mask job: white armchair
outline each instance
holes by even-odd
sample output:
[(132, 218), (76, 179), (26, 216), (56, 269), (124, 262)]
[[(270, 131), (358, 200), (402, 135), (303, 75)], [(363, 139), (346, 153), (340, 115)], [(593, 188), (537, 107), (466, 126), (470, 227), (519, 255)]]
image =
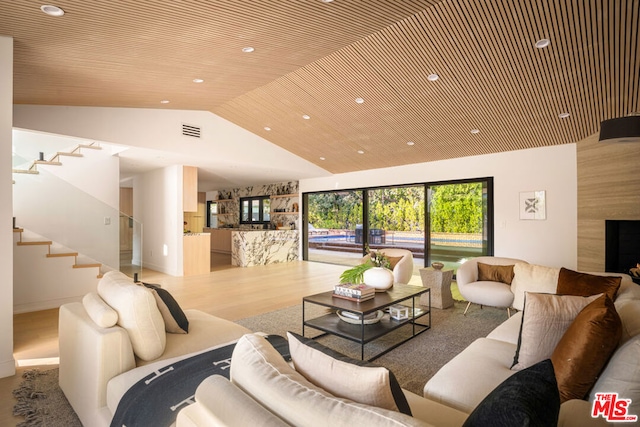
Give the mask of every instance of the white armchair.
[[(376, 249), (376, 252), (379, 252), (390, 258), (400, 258), (396, 263), (392, 270), (394, 277), (394, 283), (406, 284), (410, 281), (413, 274), (414, 266), (412, 252), (406, 249), (392, 248), (384, 248), (382, 249)], [(361, 262), (364, 262), (369, 259), (369, 255), (366, 255)]]
[(498, 281), (478, 280), (478, 263), (500, 266), (514, 265), (517, 263), (526, 263), (526, 261), (510, 258), (486, 256), (481, 256), (469, 260), (459, 267), (456, 274), (456, 280), (460, 293), (468, 302), (467, 306), (464, 312), (465, 316), (471, 303), (495, 307), (506, 308), (509, 316), (514, 297), (510, 284)]

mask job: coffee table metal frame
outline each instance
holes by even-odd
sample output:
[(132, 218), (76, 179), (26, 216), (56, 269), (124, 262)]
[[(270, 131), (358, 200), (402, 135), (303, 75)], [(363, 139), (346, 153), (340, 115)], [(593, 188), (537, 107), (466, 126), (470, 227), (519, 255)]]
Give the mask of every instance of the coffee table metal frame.
[[(325, 292), (309, 296), (303, 298), (302, 309), (302, 335), (305, 336), (305, 326), (325, 332), (315, 338), (330, 334), (361, 344), (361, 360), (364, 360), (364, 350), (366, 344), (408, 324), (412, 329), (411, 335), (370, 358), (368, 360), (372, 361), (431, 328), (431, 305), (430, 288), (410, 285), (396, 284), (389, 291), (376, 293), (375, 298), (362, 302), (356, 302), (332, 296), (334, 291)], [(402, 303), (411, 299), (408, 318), (400, 320), (391, 319), (387, 312), (378, 323), (370, 324), (364, 324), (364, 316), (379, 310), (384, 310), (393, 305)], [(310, 319), (306, 318), (306, 304), (310, 304), (328, 307), (331, 311), (330, 313)], [(348, 311), (359, 315), (362, 319), (360, 324), (354, 324), (345, 322), (336, 315), (334, 310)], [(415, 302), (424, 294), (428, 294), (428, 306), (418, 307)], [(421, 323), (417, 320), (428, 316), (428, 323)]]

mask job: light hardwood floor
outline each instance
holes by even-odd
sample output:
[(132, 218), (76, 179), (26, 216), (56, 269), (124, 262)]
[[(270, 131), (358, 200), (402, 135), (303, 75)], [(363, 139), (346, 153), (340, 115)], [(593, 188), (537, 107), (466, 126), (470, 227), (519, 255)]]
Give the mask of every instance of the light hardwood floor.
[[(260, 314), (301, 303), (302, 297), (308, 295), (333, 289), (345, 267), (343, 266), (302, 261), (245, 268), (230, 267), (227, 259), (216, 255), (212, 260), (212, 270), (210, 274), (187, 277), (174, 277), (152, 271), (144, 270), (139, 279), (146, 282), (159, 284), (170, 292), (184, 309), (198, 309), (217, 316), (231, 320), (235, 320)], [(37, 312), (14, 315), (14, 356), (17, 361), (57, 357), (58, 353), (57, 333), (58, 308)], [(14, 426), (23, 419), (12, 416), (12, 408), (15, 402), (10, 392), (20, 384), (22, 372), (33, 367), (24, 368), (18, 367), (16, 376), (0, 379), (0, 426)], [(37, 366), (42, 369), (49, 369), (57, 365)]]

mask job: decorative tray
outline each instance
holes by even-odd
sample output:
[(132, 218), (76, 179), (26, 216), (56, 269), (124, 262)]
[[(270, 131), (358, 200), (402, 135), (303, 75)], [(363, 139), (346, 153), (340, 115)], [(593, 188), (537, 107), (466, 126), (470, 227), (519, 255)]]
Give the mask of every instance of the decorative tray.
[[(362, 321), (360, 317), (354, 313), (348, 312), (342, 312), (339, 310), (335, 312), (341, 320), (351, 324), (362, 324)], [(382, 310), (378, 310), (375, 314), (375, 316), (370, 318), (365, 317), (364, 324), (372, 324), (376, 323), (380, 321), (384, 314)]]

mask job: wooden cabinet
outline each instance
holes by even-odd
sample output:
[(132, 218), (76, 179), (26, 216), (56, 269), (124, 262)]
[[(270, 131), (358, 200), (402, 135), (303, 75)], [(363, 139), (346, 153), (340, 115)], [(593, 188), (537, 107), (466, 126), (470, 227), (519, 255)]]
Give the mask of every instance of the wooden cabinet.
[(210, 236), (204, 232), (199, 234), (195, 234), (185, 235), (183, 238), (183, 275), (186, 276), (202, 274), (206, 274), (210, 272)]
[(183, 212), (197, 212), (198, 208), (198, 171), (197, 167), (187, 166), (183, 166)]
[(211, 239), (211, 251), (214, 252), (227, 254), (231, 254), (231, 236), (232, 230), (228, 229), (210, 229)]

